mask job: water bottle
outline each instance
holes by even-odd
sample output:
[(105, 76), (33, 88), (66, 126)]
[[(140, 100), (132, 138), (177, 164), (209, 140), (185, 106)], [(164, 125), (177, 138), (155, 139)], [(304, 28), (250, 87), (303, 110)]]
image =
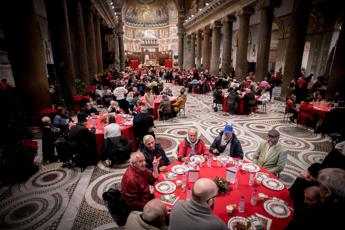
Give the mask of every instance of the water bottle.
[(240, 201), (239, 202), (238, 211), (239, 213), (243, 213), (245, 210), (245, 202), (244, 197), (242, 194)]
[(234, 184), (234, 190), (237, 190), (238, 188), (238, 180), (236, 176)]
[(209, 169), (212, 165), (212, 155), (209, 155), (207, 159), (207, 166)]
[(190, 200), (190, 199), (192, 195), (192, 191), (189, 185), (187, 189), (186, 199), (189, 200)]
[(186, 182), (186, 178), (187, 176), (185, 171), (182, 176), (182, 187), (185, 187), (187, 183)]
[(252, 193), (251, 199), (251, 203), (254, 207), (257, 203), (257, 195), (258, 197), (257, 189), (254, 189)]
[(249, 182), (249, 186), (253, 186), (254, 184), (254, 173), (252, 172), (250, 172)]

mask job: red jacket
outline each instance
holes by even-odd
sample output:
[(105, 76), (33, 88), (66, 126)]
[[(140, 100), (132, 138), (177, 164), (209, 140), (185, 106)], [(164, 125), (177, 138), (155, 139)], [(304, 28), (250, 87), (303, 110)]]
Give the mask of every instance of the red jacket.
[(124, 196), (131, 211), (135, 210), (142, 211), (146, 203), (150, 200), (150, 196), (149, 185), (153, 185), (156, 180), (153, 176), (151, 171), (147, 169), (144, 171), (139, 171), (130, 165), (127, 169), (124, 175), (123, 175), (121, 183), (123, 196)]
[[(190, 155), (191, 147), (190, 143), (186, 138), (179, 144), (178, 149), (178, 154), (177, 152), (178, 160), (182, 161), (181, 160), (182, 158), (187, 157)], [(206, 154), (210, 154), (210, 153), (203, 140), (199, 139), (197, 142), (195, 149), (195, 154), (198, 155)]]

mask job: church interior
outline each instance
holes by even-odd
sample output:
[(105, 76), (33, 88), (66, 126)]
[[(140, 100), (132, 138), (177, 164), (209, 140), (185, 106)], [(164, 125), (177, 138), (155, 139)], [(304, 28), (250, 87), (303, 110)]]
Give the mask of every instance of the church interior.
[[(72, 0), (13, 0), (0, 2), (0, 99), (3, 106), (0, 119), (0, 229), (92, 229), (96, 230), (123, 229), (112, 217), (102, 195), (111, 188), (121, 189), (123, 175), (131, 164), (129, 154), (125, 161), (112, 163), (100, 158), (100, 152), (104, 151), (103, 134), (104, 124), (96, 127), (94, 113), (88, 122), (95, 131), (94, 136), (96, 161), (84, 167), (74, 166), (68, 168), (63, 160), (45, 161), (43, 152), (44, 138), (42, 118), (48, 116), (53, 120), (61, 107), (69, 117), (66, 132), (76, 123), (86, 104), (92, 104), (100, 118), (109, 114), (108, 107), (111, 100), (118, 101), (121, 112), (115, 114), (122, 119), (130, 118), (120, 124), (122, 135), (130, 139), (132, 145), (131, 152), (141, 151), (143, 143), (134, 130), (134, 117), (148, 108), (139, 103), (146, 98), (145, 87), (153, 90), (155, 101), (151, 108), (154, 125), (151, 130), (155, 136), (155, 140), (164, 150), (171, 164), (179, 162), (178, 155), (180, 143), (186, 139), (191, 129), (196, 129), (198, 136), (205, 144), (208, 149), (227, 124), (231, 124), (231, 132), (235, 134), (243, 149), (243, 162), (253, 162), (257, 150), (263, 142), (267, 141), (267, 134), (271, 129), (280, 132), (279, 143), (288, 153), (283, 171), (273, 177), (282, 182), (286, 194), (298, 177), (314, 163), (321, 163), (327, 155), (345, 140), (345, 64), (345, 40), (342, 28), (345, 12), (339, 1), (319, 0)], [(184, 107), (166, 119), (160, 112), (161, 93), (170, 88), (172, 104), (181, 93), (187, 96)], [(118, 87), (125, 88), (127, 97), (138, 88), (139, 102), (126, 112), (115, 92)], [(285, 229), (292, 218), (293, 214), (284, 219), (273, 218), (271, 229)], [(246, 108), (246, 102), (241, 102), (247, 93), (246, 88), (255, 95), (256, 106)], [(229, 97), (234, 92), (238, 92), (239, 108), (233, 109)], [(235, 215), (227, 215), (223, 206), (224, 216), (216, 214), (231, 230), (230, 219)], [(258, 99), (267, 90), (270, 100), (258, 103)], [(220, 101), (216, 100), (216, 90), (221, 92)], [(248, 197), (247, 211), (255, 215), (251, 210)], [(292, 98), (294, 108), (290, 111), (289, 102)], [(151, 186), (152, 195), (156, 195), (155, 186)], [(54, 150), (57, 157), (59, 149), (57, 143)], [(98, 96), (97, 90), (103, 91)]]

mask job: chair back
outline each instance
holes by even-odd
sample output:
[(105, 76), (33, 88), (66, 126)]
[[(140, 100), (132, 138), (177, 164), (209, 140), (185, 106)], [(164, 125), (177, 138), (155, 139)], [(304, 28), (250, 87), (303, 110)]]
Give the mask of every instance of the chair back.
[(120, 190), (111, 188), (109, 190), (103, 193), (102, 197), (112, 217), (117, 224), (119, 226), (123, 226), (125, 225), (130, 212), (128, 205)]

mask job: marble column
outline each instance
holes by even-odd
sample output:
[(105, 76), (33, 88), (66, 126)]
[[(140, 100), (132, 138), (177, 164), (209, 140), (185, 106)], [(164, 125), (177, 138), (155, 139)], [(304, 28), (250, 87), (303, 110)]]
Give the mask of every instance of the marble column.
[(284, 81), (282, 87), (282, 95), (283, 97), (287, 96), (288, 91), (288, 87), (292, 79), (297, 79), (300, 73), (304, 49), (306, 34), (308, 25), (309, 13), (311, 9), (311, 0), (295, 0), (294, 8), (291, 16), (289, 25), (291, 25), (289, 32), (289, 36), (288, 41), (285, 61), (284, 76)]
[(184, 41), (185, 31), (183, 25), (183, 24), (185, 17), (183, 13), (184, 12), (179, 12), (179, 14), (177, 26), (178, 34), (177, 32), (178, 38), (178, 65), (181, 70), (183, 68), (184, 58)]
[(101, 26), (100, 17), (97, 15), (96, 14), (93, 18), (94, 22), (95, 40), (96, 53), (97, 65), (97, 73), (102, 73), (103, 71), (103, 63), (102, 48), (102, 44), (100, 26)]
[(236, 19), (236, 17), (232, 16), (228, 16), (222, 19), (223, 29), (223, 44), (222, 61), (221, 72), (223, 76), (225, 76), (229, 74), (230, 66), (231, 66), (232, 48), (232, 37), (233, 23)]
[[(328, 83), (326, 97), (328, 99), (332, 98), (337, 91), (341, 92), (344, 91), (345, 81), (345, 67), (344, 63), (345, 57), (345, 38), (344, 29), (340, 29), (340, 33), (335, 48), (335, 52), (331, 66)], [(343, 16), (343, 20), (345, 19)]]
[(212, 33), (212, 42), (211, 55), (211, 59), (210, 74), (217, 77), (219, 74), (220, 55), (220, 45), (221, 27), (221, 23), (219, 22), (215, 22), (215, 23), (211, 25)]
[(249, 22), (250, 16), (253, 12), (253, 10), (251, 9), (243, 8), (245, 9), (241, 9), (238, 13), (239, 19), (239, 25), (238, 48), (238, 52), (236, 55), (236, 67), (235, 71), (236, 77), (239, 80), (245, 79), (245, 78), (247, 74), (248, 65), (247, 60), (248, 44), (249, 26)]
[[(7, 1), (2, 5), (4, 12), (4, 16), (7, 20), (3, 22), (2, 27), (5, 36), (9, 58), (17, 90), (22, 100), (23, 112), (32, 120), (40, 116), (40, 112), (42, 109), (50, 106), (50, 100), (48, 88), (48, 75), (46, 67), (45, 52), (42, 40), (40, 27), (33, 3), (33, 0), (22, 0), (18, 8), (18, 1)], [(4, 108), (3, 112), (5, 112), (6, 108)]]
[(113, 33), (114, 39), (113, 37), (114, 41), (114, 68), (119, 71), (120, 69), (120, 65), (119, 48), (119, 38), (117, 32), (117, 31), (115, 28)]
[(273, 15), (273, 6), (271, 6), (267, 0), (263, 0), (259, 2), (258, 7), (260, 10), (261, 17), (259, 27), (259, 36), (258, 55), (256, 69), (256, 73), (255, 73), (257, 82), (258, 81), (263, 81), (268, 72), (269, 58), (271, 38), (272, 29)]
[(118, 25), (118, 35), (117, 33), (119, 40), (119, 53), (120, 65), (120, 69), (121, 71), (125, 69), (125, 59), (124, 46), (123, 33), (124, 35), (123, 26), (122, 17), (119, 13), (118, 15), (119, 20)]
[(81, 0), (77, 0), (70, 3), (74, 5), (72, 5), (71, 20), (71, 31), (70, 29), (71, 34), (74, 34), (74, 40), (72, 40), (72, 46), (74, 54), (74, 60), (76, 72), (76, 78), (78, 78), (84, 83), (86, 87), (89, 87), (89, 75), (87, 55), (87, 51), (85, 33), (85, 29), (83, 19)]
[(75, 71), (72, 54), (72, 49), (71, 45), (70, 32), (67, 11), (66, 0), (58, 0), (56, 1), (46, 1), (47, 12), (49, 28), (51, 33), (52, 43), (54, 58), (54, 62), (59, 83), (60, 83), (63, 95), (63, 97), (68, 105), (69, 107), (73, 103), (72, 99), (72, 95), (76, 95)]
[(202, 35), (201, 31), (197, 31), (196, 44), (196, 67), (198, 70), (201, 69), (201, 60), (202, 44)]
[(85, 9), (83, 13), (84, 17), (85, 33), (87, 52), (88, 63), (89, 73), (89, 83), (92, 83), (96, 73), (97, 73), (97, 65), (96, 48), (95, 37), (93, 15), (90, 3), (86, 2), (85, 3)]
[(209, 26), (207, 26), (204, 28), (203, 35), (202, 52), (202, 58), (203, 70), (209, 70), (210, 64), (210, 30)]
[(196, 52), (195, 45), (196, 35), (194, 32), (191, 36), (190, 51), (191, 52), (190, 59), (190, 64), (191, 68), (195, 68), (195, 50)]

